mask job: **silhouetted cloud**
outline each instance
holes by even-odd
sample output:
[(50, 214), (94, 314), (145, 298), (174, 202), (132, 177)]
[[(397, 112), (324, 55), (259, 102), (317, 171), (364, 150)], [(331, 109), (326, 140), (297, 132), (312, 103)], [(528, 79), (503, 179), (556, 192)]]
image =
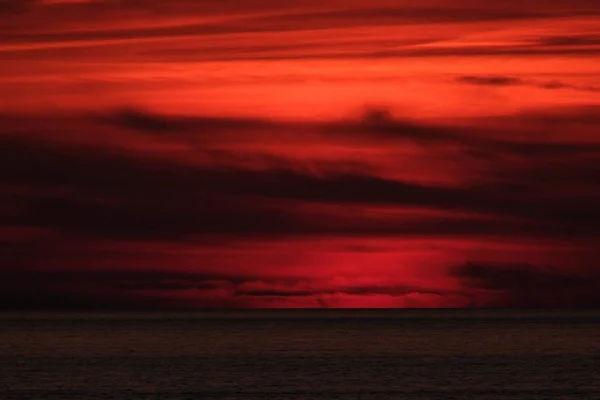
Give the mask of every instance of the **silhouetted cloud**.
[[(100, 270), (78, 269), (11, 268), (3, 265), (0, 270), (4, 278), (0, 284), (0, 309), (136, 309), (189, 308), (189, 304), (174, 297), (168, 297), (169, 292), (192, 291), (208, 291), (237, 285), (248, 279), (214, 275), (152, 270)], [(205, 298), (202, 305), (209, 307), (226, 305), (224, 303), (212, 303), (210, 298)]]
[(0, 0), (0, 15), (5, 14), (22, 13), (27, 11), (33, 5), (38, 1), (36, 0)]
[[(283, 301), (287, 304), (339, 304), (331, 298), (374, 298), (378, 296), (403, 301), (404, 296), (459, 296), (453, 288), (405, 283), (401, 281), (333, 284), (299, 273), (291, 282), (265, 273), (259, 265), (253, 274), (234, 268), (215, 274), (211, 257), (201, 258), (189, 273), (169, 272), (166, 261), (154, 261), (145, 267), (154, 244), (204, 246), (213, 250), (241, 240), (288, 241), (333, 237), (479, 240), (517, 239), (592, 241), (599, 234), (598, 144), (579, 141), (549, 143), (532, 137), (524, 141), (522, 132), (505, 124), (543, 126), (556, 118), (556, 126), (573, 127), (573, 121), (593, 127), (600, 123), (590, 107), (570, 111), (521, 115), (501, 120), (493, 129), (506, 135), (502, 137), (482, 127), (436, 126), (399, 119), (384, 108), (368, 109), (360, 119), (331, 122), (300, 123), (220, 117), (171, 116), (132, 110), (101, 114), (26, 118), (16, 115), (3, 115), (4, 131), (0, 136), (1, 202), (0, 214), (4, 236), (0, 236), (6, 304), (20, 304), (22, 308), (65, 307), (72, 301), (83, 307), (190, 307), (188, 296), (197, 298), (196, 306), (217, 307), (244, 306)], [(469, 264), (453, 273), (475, 305), (554, 305), (550, 291), (557, 289), (566, 296), (577, 286), (583, 294), (567, 304), (597, 304), (582, 280), (597, 279), (584, 270), (571, 274), (565, 266), (553, 270), (524, 265)], [(344, 157), (304, 162), (295, 153), (305, 145), (325, 144), (354, 151), (368, 145), (375, 149), (417, 149), (425, 157), (440, 157), (450, 148), (457, 164), (482, 166), (472, 179), (448, 184), (399, 178), (371, 166), (378, 158), (364, 158), (365, 167), (352, 166)], [(370, 258), (389, 251), (370, 244), (363, 247), (344, 246), (342, 251)], [(102, 242), (133, 245), (125, 254), (101, 248)], [(531, 293), (538, 293), (545, 302), (533, 302)], [(289, 140), (298, 140), (298, 147), (290, 146)], [(121, 269), (128, 264), (138, 272)], [(76, 266), (92, 264), (87, 270)]]
[(145, 132), (152, 133), (180, 133), (184, 132), (200, 134), (206, 131), (212, 131), (213, 133), (220, 130), (238, 130), (262, 128), (269, 128), (274, 124), (270, 121), (257, 119), (228, 117), (190, 116), (174, 116), (162, 115), (147, 111), (131, 108), (125, 108), (100, 116), (97, 120), (122, 127), (134, 129)]
[(457, 277), (467, 280), (472, 287), (481, 289), (498, 290), (556, 290), (562, 288), (580, 287), (589, 283), (588, 277), (569, 274), (564, 270), (560, 270), (555, 267), (548, 267), (517, 263), (511, 264), (492, 264), (468, 263), (456, 269), (455, 273)]
[(600, 35), (561, 35), (559, 36), (551, 36), (543, 38), (540, 42), (542, 45), (553, 46), (593, 46), (600, 45)]
[[(387, 178), (370, 171), (347, 170), (342, 159), (339, 164), (323, 164), (315, 171), (299, 168), (289, 159), (259, 170), (242, 166), (197, 165), (159, 158), (146, 158), (117, 150), (64, 145), (50, 141), (32, 141), (25, 136), (3, 135), (0, 149), (3, 185), (35, 189), (17, 191), (10, 195), (20, 203), (24, 213), (11, 217), (12, 223), (63, 229), (69, 231), (110, 237), (133, 238), (173, 238), (212, 233), (248, 234), (298, 234), (343, 232), (392, 234), (427, 233), (446, 233), (537, 232), (541, 234), (592, 234), (598, 230), (591, 222), (600, 216), (595, 205), (600, 193), (593, 191), (598, 177), (596, 154), (600, 149), (595, 145), (503, 142), (473, 137), (472, 132), (406, 124), (385, 114), (368, 116), (356, 125), (346, 125), (350, 135), (379, 135), (464, 146), (466, 159), (472, 149), (487, 152), (491, 165), (476, 184), (447, 187)], [(400, 221), (376, 227), (380, 221), (354, 220), (353, 225), (339, 224), (343, 215), (306, 219), (294, 206), (304, 202), (348, 205), (409, 207), (476, 213), (497, 217), (523, 219), (519, 221), (444, 218), (412, 224)], [(255, 123), (237, 125), (239, 120), (220, 119), (218, 123), (205, 125), (208, 133), (231, 126), (244, 130)], [(180, 119), (164, 119), (169, 122), (152, 123), (151, 131), (178, 132)], [(557, 196), (550, 199), (545, 193), (549, 190), (573, 191), (573, 197)], [(162, 121), (161, 117), (149, 114), (139, 125), (146, 132), (149, 121)], [(333, 128), (325, 124), (324, 133), (338, 135), (345, 131), (342, 125)], [(528, 157), (529, 162), (515, 162), (506, 156)], [(578, 190), (574, 185), (585, 189), (585, 196), (574, 195)], [(281, 124), (272, 134), (289, 129)], [(226, 159), (228, 152), (222, 152), (221, 157)]]
[(511, 86), (530, 86), (549, 90), (564, 89), (568, 89), (580, 91), (595, 92), (600, 91), (600, 88), (593, 86), (577, 85), (559, 81), (558, 80), (548, 81), (543, 81), (506, 76), (461, 76), (457, 78), (457, 82), (466, 84), (484, 86), (510, 87)]
[(353, 295), (361, 295), (365, 296), (374, 295), (403, 296), (414, 293), (435, 294), (443, 293), (443, 291), (418, 287), (395, 285), (388, 286), (366, 286), (344, 287), (325, 289), (320, 289), (316, 288), (311, 290), (291, 290), (284, 288), (279, 289), (277, 288), (253, 290), (241, 289), (236, 291), (236, 295), (241, 296), (272, 297), (314, 297), (321, 298), (321, 296), (340, 294)]
[[(442, 295), (445, 290), (405, 285), (340, 285), (330, 282), (306, 278), (270, 278), (261, 276), (259, 271), (256, 276), (236, 276), (234, 271), (229, 274), (208, 274), (162, 270), (96, 270), (84, 269), (78, 270), (10, 268), (2, 267), (3, 280), (0, 284), (0, 309), (91, 309), (132, 309), (187, 308), (191, 306), (177, 298), (183, 293), (199, 296), (196, 307), (244, 306), (253, 300), (308, 298), (318, 304), (325, 302), (324, 297), (345, 296), (373, 296), (380, 295), (400, 297), (416, 293)], [(214, 292), (221, 293), (222, 298), (214, 299)]]
[[(343, 1), (195, 0), (0, 0), (0, 172), (0, 307), (149, 308), (286, 306), (307, 307), (366, 306), (370, 307), (461, 306), (469, 296), (474, 306), (598, 305), (593, 294), (598, 280), (593, 268), (600, 229), (600, 156), (597, 63), (600, 47), (597, 23), (600, 7), (598, 0), (547, 0), (542, 6), (520, 0)], [(447, 265), (463, 265), (448, 274)]]
[(498, 307), (593, 307), (600, 305), (600, 297), (598, 293), (600, 286), (600, 275), (596, 269), (590, 269), (544, 266), (521, 263), (486, 263), (470, 262), (453, 270), (453, 274), (463, 282), (465, 292), (472, 300), (473, 306)]
[(519, 78), (506, 76), (462, 76), (456, 79), (458, 82), (476, 85), (491, 86), (507, 86), (522, 85), (526, 82)]

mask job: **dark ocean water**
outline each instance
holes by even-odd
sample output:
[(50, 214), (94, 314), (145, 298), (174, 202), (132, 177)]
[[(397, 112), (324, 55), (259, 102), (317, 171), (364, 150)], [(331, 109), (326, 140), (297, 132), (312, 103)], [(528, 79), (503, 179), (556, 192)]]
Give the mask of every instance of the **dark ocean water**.
[(498, 311), (350, 311), (316, 310), (312, 311), (265, 311), (158, 314), (4, 314), (0, 316), (0, 399), (295, 399), (475, 399), (479, 400), (518, 399), (600, 399), (600, 312)]

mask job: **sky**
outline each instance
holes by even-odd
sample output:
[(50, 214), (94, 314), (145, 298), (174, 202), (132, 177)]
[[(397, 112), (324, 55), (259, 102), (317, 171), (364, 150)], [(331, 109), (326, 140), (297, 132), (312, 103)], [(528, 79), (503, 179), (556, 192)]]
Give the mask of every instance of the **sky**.
[(600, 115), (600, 3), (596, 0), (501, 1), (489, 0), (293, 0), (277, 2), (269, 0), (0, 0), (0, 309), (150, 309), (265, 308), (600, 307)]

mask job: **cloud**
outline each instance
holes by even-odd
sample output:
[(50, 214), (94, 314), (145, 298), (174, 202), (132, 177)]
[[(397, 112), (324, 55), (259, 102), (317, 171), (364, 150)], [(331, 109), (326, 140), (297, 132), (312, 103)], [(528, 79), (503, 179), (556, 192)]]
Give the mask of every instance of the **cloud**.
[[(115, 270), (71, 269), (14, 269), (2, 267), (3, 280), (0, 284), (0, 309), (153, 309), (162, 308), (171, 309), (197, 307), (244, 307), (256, 304), (272, 304), (286, 305), (312, 303), (323, 306), (346, 296), (357, 298), (371, 298), (381, 296), (400, 299), (417, 294), (438, 296), (447, 293), (443, 290), (398, 284), (378, 285), (366, 285), (359, 283), (346, 283), (342, 285), (326, 279), (317, 279), (309, 277), (295, 278), (282, 278), (262, 276), (260, 271), (256, 271), (256, 276), (242, 276), (234, 271), (225, 274), (208, 274), (162, 270), (125, 269)], [(195, 300), (191, 305), (189, 299)]]
[(399, 296), (403, 296), (415, 293), (430, 294), (440, 294), (440, 290), (429, 289), (422, 287), (415, 287), (399, 285), (363, 286), (358, 286), (331, 288), (324, 288), (302, 289), (291, 290), (285, 287), (280, 288), (274, 287), (266, 289), (247, 289), (241, 288), (236, 291), (236, 296), (273, 297), (312, 297), (321, 298), (328, 295), (352, 295), (369, 296), (376, 295)]
[(379, 139), (392, 140), (399, 140), (406, 139), (420, 143), (432, 143), (467, 142), (474, 139), (464, 134), (468, 132), (458, 130), (451, 127), (443, 126), (429, 125), (395, 117), (391, 111), (385, 107), (379, 107), (367, 106), (359, 117), (358, 121), (350, 121), (326, 124), (323, 128), (325, 133), (342, 135), (347, 136), (353, 133), (367, 138), (372, 137)]
[(553, 36), (545, 37), (540, 40), (540, 44), (548, 46), (595, 46), (600, 45), (600, 35), (585, 35), (581, 34), (579, 35), (567, 35)]
[(522, 85), (526, 82), (519, 78), (506, 76), (462, 76), (457, 78), (457, 82), (464, 83), (473, 85), (492, 86), (509, 86)]
[(599, 92), (600, 88), (594, 86), (576, 85), (563, 82), (557, 80), (549, 81), (528, 80), (516, 77), (496, 75), (497, 76), (461, 76), (456, 79), (457, 82), (465, 84), (481, 86), (512, 87), (510, 86), (530, 86), (542, 89), (552, 90), (561, 89), (566, 89), (590, 92)]
[[(210, 297), (211, 291), (235, 285), (245, 279), (213, 275), (178, 272), (163, 270), (95, 270), (85, 269), (11, 268), (3, 265), (0, 270), (4, 278), (0, 284), (0, 309), (122, 309), (185, 309), (190, 308), (189, 299), (184, 298), (187, 292), (198, 292), (199, 305), (209, 307), (230, 306), (226, 299), (218, 300)], [(201, 295), (208, 292), (208, 296)]]
[[(274, 1), (262, 0), (89, 0), (0, 1), (0, 89), (4, 114), (0, 115), (0, 264), (0, 303), (25, 307), (122, 307), (377, 306), (452, 305), (465, 293), (477, 305), (517, 305), (568, 304), (551, 296), (555, 289), (573, 304), (596, 304), (582, 280), (597, 281), (593, 267), (600, 227), (600, 156), (597, 72), (599, 3), (595, 0), (546, 1), (543, 7), (518, 0), (432, 0)], [(360, 115), (345, 114), (365, 103), (391, 105), (365, 107)], [(446, 265), (463, 265), (463, 269), (447, 275)], [(482, 259), (477, 268), (463, 264), (471, 259)]]
[(597, 294), (600, 287), (600, 274), (597, 269), (544, 266), (521, 263), (485, 263), (471, 262), (454, 269), (452, 274), (461, 280), (466, 294), (471, 298), (474, 306), (503, 307), (596, 307), (600, 304), (600, 298)]
[(126, 128), (135, 129), (143, 132), (152, 133), (195, 133), (199, 135), (206, 131), (211, 131), (213, 132), (225, 130), (245, 130), (262, 128), (263, 129), (271, 128), (274, 124), (270, 121), (257, 119), (228, 117), (192, 116), (168, 116), (155, 113), (134, 108), (122, 108), (122, 109), (104, 114), (97, 117), (99, 121)]
[(33, 6), (38, 0), (0, 0), (0, 15), (6, 14), (23, 13), (29, 10), (31, 6)]
[[(395, 120), (386, 112), (373, 111), (358, 123), (328, 124), (309, 128), (343, 143), (347, 140), (371, 140), (386, 137), (396, 140), (413, 140), (434, 154), (439, 150), (428, 146), (435, 144), (462, 147), (462, 162), (468, 162), (471, 151), (485, 152), (487, 165), (475, 182), (450, 186), (388, 178), (372, 170), (349, 169), (345, 159), (330, 163), (314, 163), (308, 168), (291, 159), (267, 160), (260, 169), (239, 163), (235, 150), (221, 150), (218, 165), (210, 158), (202, 164), (141, 153), (131, 153), (113, 146), (103, 147), (60, 143), (52, 140), (34, 140), (28, 135), (3, 135), (0, 139), (0, 166), (4, 172), (1, 179), (6, 188), (16, 188), (4, 194), (23, 211), (11, 217), (13, 224), (44, 227), (101, 237), (175, 240), (190, 236), (212, 234), (267, 235), (293, 235), (346, 233), (361, 234), (485, 234), (536, 233), (542, 235), (593, 235), (597, 230), (591, 222), (599, 217), (595, 204), (600, 194), (595, 192), (599, 147), (594, 145), (533, 142), (517, 143), (474, 137), (472, 131), (453, 128), (422, 126)], [(267, 122), (222, 118), (218, 119), (165, 117), (158, 115), (132, 113), (136, 118), (116, 121), (117, 127), (132, 127), (144, 133), (175, 135), (190, 127), (205, 127), (201, 134), (207, 137), (234, 130), (245, 140), (260, 126), (267, 126)], [(387, 222), (374, 218), (352, 216), (353, 207), (411, 207), (448, 213), (414, 223), (401, 218)], [(266, 146), (274, 146), (282, 133), (303, 126), (269, 125), (268, 135), (256, 137)], [(306, 214), (302, 205), (336, 204), (337, 213)], [(558, 190), (570, 196), (548, 195)], [(400, 142), (389, 142), (388, 146), (405, 146)], [(451, 216), (455, 212), (470, 213), (459, 217)], [(187, 135), (194, 135), (195, 129), (190, 128)], [(230, 158), (232, 164), (221, 164)]]
[[(71, 1), (36, 2), (30, 7), (14, 6), (23, 2), (5, 0), (7, 10), (24, 10), (18, 23), (5, 26), (5, 45), (0, 50), (4, 58), (45, 58), (59, 54), (62, 59), (76, 58), (147, 61), (248, 60), (366, 58), (389, 58), (418, 56), (513, 54), (571, 54), (597, 52), (590, 38), (586, 46), (555, 45), (567, 36), (554, 34), (544, 44), (544, 35), (538, 41), (526, 40), (530, 36), (539, 34), (524, 35), (517, 26), (513, 35), (515, 40), (506, 45), (506, 40), (486, 41), (479, 46), (460, 42), (465, 26), (479, 32), (478, 24), (487, 23), (494, 30), (499, 22), (510, 21), (520, 25), (529, 22), (534, 26), (542, 19), (548, 20), (581, 19), (598, 13), (598, 6), (587, 3), (571, 4), (567, 7), (555, 3), (547, 5), (542, 9), (517, 3), (500, 7), (492, 1), (461, 3), (442, 1), (420, 5), (409, 2), (401, 2), (392, 6), (386, 1), (323, 4), (298, 1), (279, 3), (261, 1), (193, 2), (182, 0), (165, 2)], [(436, 27), (414, 31), (419, 24), (425, 24)], [(385, 35), (373, 35), (372, 29), (387, 31)], [(582, 31), (580, 37), (594, 36)], [(455, 46), (448, 46), (453, 40), (459, 40)]]
[(567, 273), (563, 270), (559, 270), (555, 267), (543, 267), (527, 264), (492, 264), (468, 263), (456, 269), (455, 273), (457, 277), (467, 280), (470, 286), (477, 289), (530, 291), (537, 290), (557, 290), (563, 288), (570, 288), (583, 286), (589, 282), (586, 278)]
[[(370, 242), (361, 247), (348, 244), (341, 251), (325, 249), (332, 238), (375, 238), (382, 240), (460, 241), (466, 247), (497, 241), (546, 241), (591, 243), (598, 235), (598, 145), (579, 140), (569, 128), (554, 144), (541, 140), (521, 125), (545, 126), (552, 117), (564, 122), (555, 126), (598, 125), (592, 108), (518, 115), (493, 123), (493, 130), (476, 120), (473, 126), (430, 125), (395, 117), (392, 111), (376, 107), (355, 120), (298, 123), (223, 117), (161, 115), (149, 111), (121, 110), (97, 114), (27, 118), (15, 115), (2, 116), (4, 131), (0, 136), (1, 201), (0, 214), (5, 233), (0, 239), (6, 283), (5, 303), (31, 307), (66, 307), (72, 301), (84, 307), (243, 307), (253, 305), (333, 306), (369, 300), (374, 304), (412, 305), (410, 296), (425, 296), (429, 305), (462, 295), (449, 285), (417, 284), (397, 278), (333, 284), (299, 268), (287, 271), (294, 250), (265, 251), (258, 256), (235, 248), (228, 252), (224, 246), (259, 239), (267, 243), (321, 240), (325, 246), (313, 251), (322, 258), (330, 253), (353, 254), (347, 261), (330, 256), (345, 266), (360, 258), (377, 260), (402, 251)], [(577, 270), (569, 287), (562, 281), (568, 267), (550, 269), (534, 266), (490, 263), (490, 268), (466, 266), (445, 279), (455, 279), (476, 305), (560, 304), (549, 301), (534, 303), (526, 292), (539, 293), (543, 299), (551, 299), (552, 284), (568, 297), (572, 286), (581, 285), (578, 276), (596, 278), (586, 270)], [(418, 151), (420, 168), (430, 169), (428, 162), (447, 155), (460, 167), (479, 166), (472, 179), (441, 183), (395, 176), (405, 165), (404, 154)], [(193, 263), (186, 261), (189, 273), (177, 272), (178, 246), (202, 248)], [(351, 165), (345, 154), (366, 149), (372, 152), (360, 153), (364, 168)], [(389, 170), (375, 167), (384, 150), (393, 155)], [(324, 148), (333, 156), (325, 162), (315, 158), (312, 152)], [(592, 304), (591, 297), (580, 296), (572, 304)], [(107, 246), (132, 246), (124, 253)], [(309, 269), (312, 261), (307, 255), (304, 268)], [(156, 246), (174, 246), (170, 251), (161, 250)], [(333, 155), (331, 148), (345, 150)]]
[[(367, 107), (358, 121), (327, 124), (323, 130), (326, 134), (359, 135), (365, 138), (374, 138), (387, 141), (393, 145), (400, 145), (402, 140), (408, 140), (420, 145), (459, 146), (471, 154), (483, 154), (487, 157), (495, 155), (511, 155), (533, 157), (556, 155), (571, 156), (599, 152), (600, 144), (588, 141), (582, 143), (561, 141), (549, 142), (536, 139), (528, 140), (522, 137), (520, 131), (523, 127), (505, 126), (501, 124), (520, 124), (528, 121), (535, 129), (560, 124), (565, 125), (587, 123), (592, 125), (600, 124), (600, 119), (597, 118), (598, 109), (594, 105), (570, 108), (558, 108), (549, 112), (541, 111), (518, 114), (514, 116), (497, 118), (498, 126), (493, 125), (482, 127), (474, 125), (464, 127), (416, 122), (395, 117), (391, 110), (381, 107)], [(481, 123), (494, 118), (485, 118)], [(498, 135), (489, 135), (490, 131)], [(500, 133), (505, 138), (498, 138)]]

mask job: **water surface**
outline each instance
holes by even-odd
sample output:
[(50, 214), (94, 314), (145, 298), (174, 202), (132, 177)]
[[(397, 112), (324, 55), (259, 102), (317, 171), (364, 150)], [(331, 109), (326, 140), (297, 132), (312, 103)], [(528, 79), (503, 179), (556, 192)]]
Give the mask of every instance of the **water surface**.
[(3, 399), (364, 399), (475, 399), (479, 400), (518, 399), (600, 399), (600, 313), (579, 311), (389, 310), (337, 311), (333, 310), (274, 311), (221, 311), (194, 313), (60, 313), (28, 314), (6, 313), (0, 316), (0, 386)]

